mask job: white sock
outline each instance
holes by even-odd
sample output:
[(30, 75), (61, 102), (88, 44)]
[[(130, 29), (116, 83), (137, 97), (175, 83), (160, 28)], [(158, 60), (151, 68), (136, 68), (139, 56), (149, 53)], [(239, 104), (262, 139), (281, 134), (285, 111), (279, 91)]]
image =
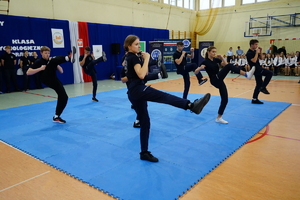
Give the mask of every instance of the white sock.
[(135, 123), (139, 123), (139, 120), (136, 120)]
[(68, 61), (69, 61), (69, 57), (67, 56), (65, 56), (65, 60)]
[(158, 73), (158, 78), (161, 79), (162, 79), (162, 77), (161, 73)]
[(60, 116), (56, 115), (53, 117), (56, 118)]

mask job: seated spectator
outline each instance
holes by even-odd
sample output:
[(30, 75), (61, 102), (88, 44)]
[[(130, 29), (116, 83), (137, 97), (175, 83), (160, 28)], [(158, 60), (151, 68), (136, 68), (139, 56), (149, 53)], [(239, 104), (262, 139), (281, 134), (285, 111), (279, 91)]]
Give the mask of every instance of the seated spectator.
[(295, 76), (299, 76), (300, 72), (300, 52), (298, 51), (297, 50), (296, 54), (295, 58), (296, 56), (296, 60), (295, 71), (294, 69)]
[(292, 57), (292, 54), (287, 54), (287, 57), (285, 61), (285, 67), (284, 72), (285, 70), (285, 76), (286, 76), (290, 75), (291, 69), (294, 69), (295, 68), (296, 60), (294, 54)]
[(247, 61), (247, 60), (245, 56), (246, 55), (241, 55), (239, 60), (238, 61), (238, 65), (240, 69), (247, 72), (247, 69), (249, 72), (250, 68), (248, 64)]
[(276, 58), (275, 56), (273, 64), (274, 68), (274, 76), (277, 76), (279, 72), (280, 68), (285, 67), (284, 61), (283, 60), (279, 53), (276, 53)]
[(265, 58), (265, 54), (264, 53), (260, 53), (259, 57), (259, 61), (260, 65), (262, 68), (266, 68)]
[(273, 72), (273, 58), (270, 56), (272, 56), (269, 52), (267, 55), (266, 53), (266, 57), (265, 61), (266, 67), (265, 68), (269, 70), (272, 70)]

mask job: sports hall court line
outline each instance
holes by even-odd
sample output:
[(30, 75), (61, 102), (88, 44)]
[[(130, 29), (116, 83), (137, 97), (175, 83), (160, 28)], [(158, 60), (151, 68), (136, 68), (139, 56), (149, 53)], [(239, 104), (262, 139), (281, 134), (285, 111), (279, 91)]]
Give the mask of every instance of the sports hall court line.
[(53, 98), (57, 99), (57, 97), (56, 97), (45, 95), (35, 93), (27, 92), (23, 91), (23, 93), (25, 93), (39, 96), (46, 97)]
[(245, 143), (248, 144), (254, 142), (260, 139), (266, 135), (267, 135), (267, 134), (269, 130), (269, 124), (268, 126), (267, 124), (266, 129), (264, 133), (259, 133), (257, 134), (262, 134), (262, 135), (254, 139), (247, 142)]
[(0, 192), (2, 192), (6, 190), (10, 189), (14, 187), (24, 183), (34, 179), (44, 175), (48, 173), (50, 173), (50, 171), (45, 172), (43, 173), (28, 179), (20, 182), (11, 186), (8, 187), (4, 189), (0, 190)]

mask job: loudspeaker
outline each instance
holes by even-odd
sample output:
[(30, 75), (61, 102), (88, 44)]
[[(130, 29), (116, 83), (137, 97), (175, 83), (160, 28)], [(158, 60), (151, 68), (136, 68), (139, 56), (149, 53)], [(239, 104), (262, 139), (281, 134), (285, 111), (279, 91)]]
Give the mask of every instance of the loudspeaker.
[(111, 46), (111, 50), (112, 54), (120, 54), (120, 43), (112, 43)]

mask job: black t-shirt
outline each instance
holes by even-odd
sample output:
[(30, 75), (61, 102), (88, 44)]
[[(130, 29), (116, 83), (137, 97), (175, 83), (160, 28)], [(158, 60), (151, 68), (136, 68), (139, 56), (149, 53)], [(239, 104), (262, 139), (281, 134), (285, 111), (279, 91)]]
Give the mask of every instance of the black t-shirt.
[[(56, 74), (57, 66), (52, 66), (54, 67), (46, 67), (45, 70), (43, 70), (39, 72), (43, 78), (51, 78), (56, 76)], [(42, 66), (43, 65), (47, 65), (48, 62), (49, 61), (42, 58), (41, 58), (37, 60), (36, 60), (34, 64), (30, 67), (33, 69), (36, 69)]]
[(135, 54), (131, 52), (128, 52), (126, 59), (125, 70), (127, 69), (126, 73), (128, 80), (128, 89), (134, 87), (135, 85), (139, 85), (143, 84), (143, 85), (145, 84), (143, 80), (139, 78), (134, 69), (134, 67), (136, 64), (140, 64), (142, 66), (143, 64), (140, 58)]
[(2, 60), (4, 60), (4, 67), (7, 68), (14, 68), (14, 61), (16, 60), (16, 56), (15, 55), (11, 53), (9, 55), (6, 51), (1, 57)]
[(23, 63), (23, 67), (29, 66), (31, 62), (29, 57), (22, 56), (20, 59), (20, 61), (24, 62)]
[[(90, 55), (88, 55), (85, 60), (85, 62), (83, 66), (81, 67), (85, 69), (86, 69), (86, 67), (92, 60), (93, 62), (93, 57)], [(79, 59), (80, 63), (83, 59), (84, 57), (84, 55), (80, 55)]]
[(184, 69), (184, 67), (187, 63), (186, 58), (187, 54), (186, 52), (182, 60), (182, 62), (178, 65), (175, 61), (175, 60), (180, 58), (182, 54), (182, 52), (180, 52), (176, 50), (176, 51), (173, 55), (173, 57), (174, 63), (177, 69), (177, 73), (181, 73)]
[(255, 63), (250, 60), (254, 58), (256, 54), (256, 50), (253, 50), (249, 49), (246, 54), (246, 56), (248, 63), (251, 69), (253, 65), (254, 66), (255, 66), (257, 70), (260, 66), (259, 61), (259, 60), (258, 58), (256, 62), (257, 63)]
[(36, 60), (40, 59), (38, 57), (34, 58), (36, 57), (31, 57), (30, 59), (31, 63), (33, 63), (34, 64)]
[(222, 61), (223, 60), (221, 60), (217, 58), (213, 58), (213, 60), (211, 60), (207, 58), (207, 59), (204, 60), (201, 65), (205, 65), (205, 69), (207, 73), (208, 74), (210, 79), (212, 79), (216, 78), (216, 74), (218, 74), (219, 70), (219, 66)]

